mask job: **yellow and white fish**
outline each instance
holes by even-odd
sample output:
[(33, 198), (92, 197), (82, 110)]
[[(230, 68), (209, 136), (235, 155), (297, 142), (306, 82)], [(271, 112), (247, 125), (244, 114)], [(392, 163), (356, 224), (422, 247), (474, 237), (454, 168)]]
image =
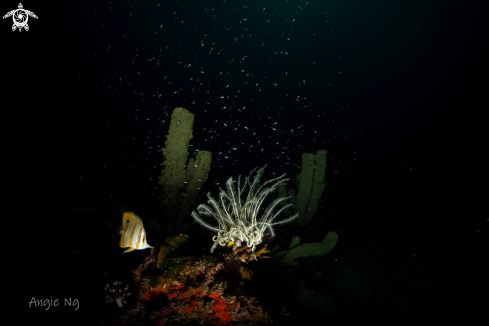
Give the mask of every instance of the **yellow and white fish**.
[(149, 245), (146, 241), (146, 233), (141, 218), (132, 212), (124, 212), (122, 219), (122, 226), (120, 242), (120, 248), (128, 248), (124, 253), (131, 252), (135, 250), (140, 250), (153, 247)]

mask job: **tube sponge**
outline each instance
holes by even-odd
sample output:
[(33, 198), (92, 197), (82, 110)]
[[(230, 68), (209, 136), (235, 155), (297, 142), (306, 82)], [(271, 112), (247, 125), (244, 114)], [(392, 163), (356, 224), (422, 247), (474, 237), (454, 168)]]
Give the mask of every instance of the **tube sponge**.
[[(318, 204), (326, 184), (325, 179), (327, 150), (318, 150), (316, 154), (306, 153), (302, 154), (302, 166), (300, 175), (297, 176), (297, 186), (298, 194), (292, 189), (287, 190), (283, 185), (279, 186), (278, 189), (279, 197), (290, 197), (289, 201), (284, 201), (281, 203), (283, 207), (290, 203), (293, 204), (293, 208), (294, 214), (298, 212), (299, 216), (296, 221), (302, 226), (307, 225), (317, 211)], [(284, 216), (289, 217), (293, 215), (288, 209), (284, 209)]]
[(297, 210), (299, 213), (298, 221), (301, 226), (308, 224), (316, 212), (317, 211), (318, 203), (326, 184), (325, 182), (326, 162), (327, 150), (318, 150), (314, 156), (314, 154), (304, 153), (302, 156), (302, 166), (301, 173), (297, 178), (298, 182), (298, 194), (296, 200)]
[(181, 225), (185, 216), (190, 210), (199, 193), (202, 186), (207, 179), (212, 159), (212, 153), (205, 151), (199, 151), (195, 159), (191, 158), (187, 164), (190, 140), (193, 138), (193, 130), (194, 114), (183, 108), (176, 108), (173, 112), (171, 118), (170, 126), (165, 146), (162, 150), (165, 159), (163, 162), (164, 167), (158, 182), (161, 187), (161, 194), (160, 199), (166, 216), (173, 221), (174, 226), (177, 227)]
[(332, 231), (327, 233), (324, 239), (320, 242), (305, 243), (294, 246), (292, 244), (298, 244), (301, 238), (297, 237), (294, 237), (291, 244), (291, 248), (284, 252), (279, 253), (276, 255), (282, 255), (282, 257), (278, 260), (282, 263), (287, 265), (296, 266), (298, 263), (294, 261), (296, 259), (300, 257), (318, 256), (322, 256), (330, 252), (335, 246), (339, 238), (337, 233)]

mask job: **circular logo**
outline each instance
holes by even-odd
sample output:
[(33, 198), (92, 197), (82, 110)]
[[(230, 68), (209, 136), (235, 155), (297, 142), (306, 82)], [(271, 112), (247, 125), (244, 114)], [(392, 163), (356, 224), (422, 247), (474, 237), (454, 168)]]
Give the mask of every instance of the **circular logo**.
[(25, 10), (23, 9), (16, 9), (13, 15), (14, 24), (18, 27), (22, 27), (26, 25), (28, 20), (28, 16)]

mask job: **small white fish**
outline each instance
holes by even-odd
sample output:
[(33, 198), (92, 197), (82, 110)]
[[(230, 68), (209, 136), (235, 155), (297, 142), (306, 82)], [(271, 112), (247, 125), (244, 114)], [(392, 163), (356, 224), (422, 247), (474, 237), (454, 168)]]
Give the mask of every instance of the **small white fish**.
[(120, 248), (129, 248), (123, 253), (127, 253), (136, 250), (140, 250), (153, 247), (149, 245), (146, 241), (146, 235), (144, 227), (141, 218), (132, 212), (124, 212), (122, 219), (122, 231), (120, 241)]

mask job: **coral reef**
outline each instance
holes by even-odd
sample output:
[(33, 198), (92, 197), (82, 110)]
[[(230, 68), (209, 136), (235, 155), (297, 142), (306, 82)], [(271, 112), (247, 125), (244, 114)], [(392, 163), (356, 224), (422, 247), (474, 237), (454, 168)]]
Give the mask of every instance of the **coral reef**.
[(172, 222), (171, 228), (175, 230), (180, 228), (186, 215), (197, 198), (201, 188), (207, 179), (211, 164), (212, 158), (212, 154), (207, 151), (199, 151), (194, 159), (192, 158), (187, 161), (189, 150), (189, 143), (193, 136), (192, 132), (194, 119), (194, 115), (184, 108), (175, 108), (172, 114), (171, 119), (170, 126), (165, 146), (162, 150), (165, 159), (163, 163), (164, 168), (158, 182), (161, 187), (161, 203), (164, 209), (166, 215)]
[[(251, 279), (250, 271), (240, 265), (239, 255), (247, 250), (236, 252), (229, 248), (225, 248), (221, 254), (194, 257), (185, 255), (188, 236), (184, 235), (168, 238), (163, 244), (155, 246), (151, 253), (133, 274), (137, 291), (137, 300), (126, 306), (123, 313), (100, 321), (102, 325), (215, 325), (229, 324), (234, 325), (271, 325), (271, 318), (255, 298), (246, 294), (241, 288)], [(258, 251), (262, 257), (267, 251), (266, 247), (263, 251)]]
[[(296, 221), (302, 226), (307, 225), (317, 211), (318, 203), (326, 184), (325, 179), (327, 150), (318, 150), (316, 154), (306, 153), (302, 154), (302, 166), (300, 175), (297, 176), (297, 187), (298, 193), (296, 197), (294, 189), (288, 190), (288, 194), (291, 199), (289, 205), (293, 203), (293, 209), (294, 213), (299, 213), (299, 216)], [(278, 186), (278, 192), (280, 197), (286, 197), (287, 191), (284, 185)], [(284, 211), (284, 215), (288, 217), (293, 214), (287, 209)], [(283, 202), (282, 205), (285, 206), (288, 202)]]

